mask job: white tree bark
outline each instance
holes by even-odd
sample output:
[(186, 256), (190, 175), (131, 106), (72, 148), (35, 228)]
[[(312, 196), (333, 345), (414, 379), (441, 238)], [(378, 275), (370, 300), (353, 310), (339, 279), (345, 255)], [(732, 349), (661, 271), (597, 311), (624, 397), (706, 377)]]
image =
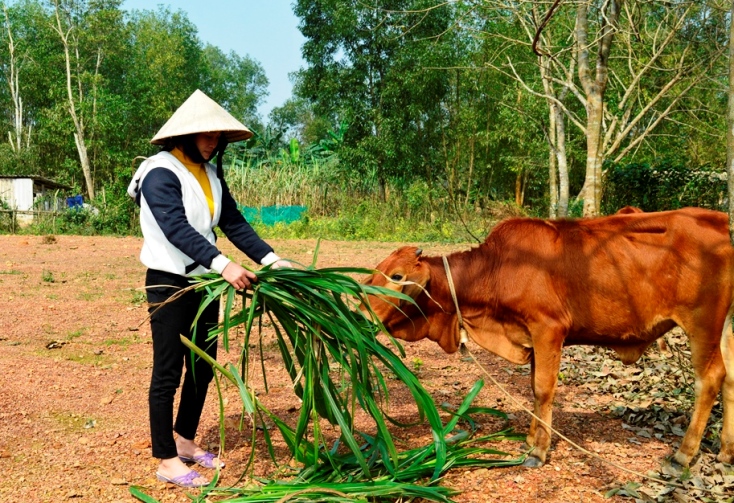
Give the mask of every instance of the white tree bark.
[(568, 216), (569, 192), (570, 191), (565, 134), (566, 136), (565, 125), (565, 118), (559, 106), (554, 103), (552, 109), (552, 113), (556, 115), (555, 124), (556, 133), (555, 154), (557, 161), (558, 171), (559, 195), (557, 216), (561, 218)]
[(549, 180), (549, 218), (555, 218), (558, 216), (559, 186), (558, 188), (557, 155), (555, 146), (557, 142), (557, 138), (556, 115), (551, 107), (549, 114), (548, 140), (550, 145), (549, 154), (549, 170), (548, 174)]
[(590, 63), (588, 36), (589, 26), (587, 17), (590, 0), (580, 2), (577, 9), (576, 28), (576, 35), (578, 67), (578, 75), (586, 97), (586, 137), (587, 149), (586, 176), (582, 192), (584, 201), (583, 216), (598, 216), (601, 207), (602, 185), (602, 168), (604, 157), (603, 133), (604, 99), (609, 77), (608, 62), (613, 40), (617, 32), (622, 0), (608, 0), (603, 11), (603, 21), (595, 64), (595, 71), (593, 75)]
[(71, 52), (74, 52), (75, 69), (79, 69), (80, 56), (78, 50), (78, 46), (73, 38), (75, 27), (70, 19), (67, 25), (62, 23), (60, 6), (58, 0), (54, 0), (56, 24), (53, 28), (59, 36), (62, 42), (64, 50), (68, 104), (68, 110), (74, 126), (74, 138), (88, 194), (90, 200), (94, 200), (95, 196), (94, 182), (85, 137), (85, 128), (84, 117), (76, 112), (84, 97), (83, 84), (76, 71), (76, 77), (77, 91), (75, 96), (73, 89), (72, 59)]
[[(702, 50), (681, 49), (679, 41), (682, 30), (690, 31), (712, 27), (706, 17), (722, 8), (723, 2), (627, 2), (623, 0), (580, 0), (562, 3), (547, 26), (538, 8), (547, 9), (550, 3), (530, 0), (482, 0), (476, 3), (465, 2), (470, 12), (479, 4), (505, 19), (511, 14), (524, 33), (524, 37), (511, 37), (501, 32), (486, 32), (481, 35), (500, 39), (504, 48), (529, 50), (531, 40), (535, 45), (538, 27), (545, 24), (538, 41), (545, 54), (537, 60), (543, 89), (539, 90), (520, 75), (512, 58), (505, 56), (501, 46), (484, 65), (516, 80), (527, 93), (545, 99), (557, 129), (548, 135), (551, 156), (555, 154), (556, 169), (550, 179), (557, 187), (559, 216), (564, 205), (564, 191), (569, 190), (565, 142), (565, 123), (573, 124), (585, 136), (587, 144), (586, 179), (578, 198), (584, 198), (584, 216), (599, 214), (603, 184), (603, 161), (608, 158), (618, 162), (632, 153), (653, 134), (658, 125), (683, 109), (691, 90), (711, 79), (711, 72), (726, 49), (713, 40)], [(616, 99), (610, 107), (606, 104), (609, 81), (609, 61), (613, 41), (616, 61), (622, 61), (623, 68), (615, 64), (620, 73), (611, 76)], [(572, 94), (583, 107), (583, 114), (565, 103), (566, 92)], [(665, 82), (651, 93), (650, 87), (641, 85), (647, 79)], [(569, 24), (569, 16), (563, 13), (576, 4), (575, 23)], [(656, 7), (654, 24), (644, 22), (651, 6)], [(590, 10), (593, 14), (591, 27), (587, 17)], [(596, 58), (589, 57), (591, 50), (596, 52)], [(557, 190), (551, 187), (551, 198)]]
[(8, 38), (8, 43), (9, 59), (6, 71), (6, 80), (8, 84), (13, 108), (13, 130), (8, 132), (9, 143), (13, 152), (19, 153), (30, 144), (31, 130), (31, 126), (25, 127), (23, 119), (23, 103), (20, 94), (19, 78), (20, 70), (20, 63), (17, 54), (8, 13), (7, 6), (3, 3), (3, 9)]
[[(508, 60), (505, 66), (490, 65), (494, 69), (516, 79), (527, 93), (546, 99), (550, 109), (555, 106), (562, 112), (566, 121), (556, 121), (557, 125), (573, 124), (587, 139), (587, 172), (584, 187), (578, 197), (585, 199), (584, 215), (598, 214), (602, 194), (603, 180), (602, 164), (606, 158), (618, 162), (635, 151), (655, 130), (657, 126), (681, 109), (691, 90), (711, 77), (711, 70), (727, 48), (711, 44), (706, 53), (690, 51), (675, 52), (682, 27), (700, 24), (700, 4), (694, 2), (664, 5), (663, 17), (654, 31), (638, 25), (645, 11), (642, 4), (611, 0), (578, 0), (575, 29), (565, 24), (567, 17), (557, 11), (540, 37), (539, 45), (547, 55), (540, 58), (538, 67), (543, 87), (541, 92), (524, 81), (515, 68), (513, 60)], [(494, 0), (490, 3), (502, 12), (513, 12), (527, 35), (525, 40), (506, 40), (509, 45), (527, 46), (529, 40), (533, 40), (541, 16), (536, 10), (539, 3), (526, 0)], [(614, 74), (615, 100), (613, 106), (605, 105), (609, 73), (608, 62), (614, 40), (615, 59), (624, 61), (626, 74)], [(652, 73), (661, 69), (666, 71), (666, 81), (651, 95), (649, 88), (643, 88), (640, 83)], [(584, 116), (577, 115), (557, 90), (559, 86), (572, 94), (583, 107)], [(599, 27), (592, 30), (585, 15), (593, 4), (600, 14)], [(562, 193), (562, 164), (558, 161), (559, 199)], [(555, 145), (557, 155), (562, 156), (566, 150), (560, 145)], [(566, 40), (574, 36), (573, 51), (569, 50)], [(558, 142), (566, 137), (555, 132)], [(592, 50), (596, 52), (596, 59), (589, 56)], [(578, 63), (578, 72), (573, 71)]]
[(556, 84), (553, 79), (552, 66), (553, 62), (550, 56), (539, 56), (539, 67), (546, 99), (549, 109), (549, 179), (551, 202), (550, 218), (568, 216), (569, 192), (569, 179), (565, 135), (565, 118), (561, 104), (565, 100), (568, 90), (568, 86), (561, 86), (560, 92), (556, 88)]

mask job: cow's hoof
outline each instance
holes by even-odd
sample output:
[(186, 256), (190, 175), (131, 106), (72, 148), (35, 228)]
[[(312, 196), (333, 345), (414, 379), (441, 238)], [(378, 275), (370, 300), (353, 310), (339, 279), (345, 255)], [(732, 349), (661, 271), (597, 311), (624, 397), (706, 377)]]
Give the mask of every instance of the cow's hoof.
[(687, 465), (682, 464), (673, 457), (665, 460), (663, 464), (663, 472), (669, 475), (677, 476), (681, 476), (687, 467)]
[(679, 471), (682, 471), (690, 466), (693, 456), (689, 456), (685, 455), (679, 450), (669, 459), (669, 465)]
[(528, 456), (524, 461), (522, 466), (529, 468), (537, 468), (542, 467), (544, 463), (538, 458), (534, 456)]
[(721, 463), (728, 465), (734, 465), (734, 456), (730, 450), (725, 451), (723, 450), (718, 454), (716, 459)]

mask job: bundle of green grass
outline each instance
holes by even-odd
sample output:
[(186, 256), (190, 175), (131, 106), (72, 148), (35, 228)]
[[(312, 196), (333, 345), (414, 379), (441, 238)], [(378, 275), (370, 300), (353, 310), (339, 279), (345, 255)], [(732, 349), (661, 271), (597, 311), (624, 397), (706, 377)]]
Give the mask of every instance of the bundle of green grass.
[[(220, 395), (220, 418), (225, 418), (219, 379), (224, 378), (236, 386), (242, 401), (242, 413), (262, 423), (267, 419), (276, 426), (300, 468), (284, 480), (258, 480), (242, 488), (217, 488), (217, 478), (194, 499), (198, 501), (258, 502), (299, 501), (395, 501), (400, 498), (448, 502), (454, 490), (436, 484), (442, 474), (452, 467), (494, 467), (518, 465), (524, 460), (485, 446), (490, 442), (506, 439), (522, 440), (508, 429), (477, 438), (473, 415), (486, 414), (505, 417), (501, 411), (470, 406), (483, 384), (478, 381), (457, 410), (449, 411), (447, 424), (443, 424), (437, 406), (414, 374), (403, 362), (404, 352), (400, 344), (387, 334), (390, 347), (381, 343), (376, 336), (384, 331), (381, 324), (370, 321), (357, 308), (368, 304), (366, 295), (395, 292), (359, 283), (353, 276), (373, 273), (369, 269), (345, 267), (316, 269), (316, 252), (312, 266), (304, 268), (265, 268), (257, 271), (258, 280), (249, 291), (238, 292), (219, 275), (202, 275), (192, 287), (206, 292), (200, 312), (210, 303), (224, 299), (224, 314), (221, 326), (209, 333), (209, 338), (219, 338), (225, 351), (229, 351), (229, 334), (234, 327), (243, 326), (245, 335), (238, 364), (221, 365), (186, 339), (181, 339), (196, 356), (206, 359), (215, 369), (215, 379)], [(267, 409), (258, 399), (248, 379), (251, 360), (250, 341), (261, 329), (264, 320), (274, 328), (283, 363), (302, 402), (297, 424), (291, 426)], [(414, 399), (418, 416), (431, 427), (432, 441), (428, 446), (398, 452), (387, 424), (401, 427), (386, 411), (389, 395), (386, 374), (400, 381)], [(355, 429), (354, 418), (357, 406), (366, 413), (373, 425), (369, 433)], [(339, 438), (329, 440), (320, 427), (320, 418), (338, 427)], [(262, 432), (273, 462), (278, 464), (269, 430), (263, 427)], [(138, 487), (131, 487), (131, 493), (144, 502), (154, 501)], [(257, 437), (253, 428), (252, 448), (246, 474), (254, 458)], [(222, 420), (219, 433), (224, 444), (224, 425)], [(235, 302), (236, 295), (245, 295), (242, 304)], [(262, 346), (258, 356), (262, 365)]]

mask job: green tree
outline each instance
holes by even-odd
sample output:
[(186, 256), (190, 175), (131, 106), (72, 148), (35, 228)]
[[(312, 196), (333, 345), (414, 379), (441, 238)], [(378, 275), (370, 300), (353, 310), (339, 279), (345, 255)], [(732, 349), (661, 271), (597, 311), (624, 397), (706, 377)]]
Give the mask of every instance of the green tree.
[(447, 55), (432, 39), (446, 30), (451, 20), (449, 7), (430, 11), (419, 24), (410, 9), (426, 2), (405, 0), (397, 2), (378, 1), (370, 5), (356, 1), (318, 0), (298, 0), (294, 11), (302, 20), (300, 28), (307, 40), (302, 51), (309, 67), (300, 72), (296, 86), (296, 94), (314, 104), (316, 113), (332, 124), (347, 123), (348, 129), (340, 157), (348, 169), (359, 175), (360, 180), (375, 180), (382, 198), (387, 199), (387, 180), (399, 178), (409, 179), (424, 170), (426, 158), (434, 152), (429, 146), (439, 144), (441, 126), (446, 125), (441, 105), (449, 89), (446, 72), (426, 71), (426, 66), (446, 66), (444, 59)]
[(132, 100), (127, 122), (137, 133), (131, 137), (138, 155), (152, 152), (148, 141), (177, 108), (191, 93), (202, 85), (202, 70), (203, 64), (202, 47), (196, 28), (183, 11), (172, 12), (169, 8), (159, 7), (157, 11), (134, 11), (130, 14), (129, 25), (131, 36), (131, 52), (125, 76), (126, 95)]
[(257, 108), (267, 94), (268, 81), (262, 65), (248, 56), (241, 56), (232, 51), (228, 54), (223, 53), (218, 47), (208, 44), (203, 48), (202, 61), (202, 90), (219, 103), (237, 118), (250, 127), (259, 128), (261, 121), (258, 115)]
[[(6, 7), (3, 43), (0, 43), (0, 64), (3, 70), (0, 88), (0, 102), (5, 105), (0, 110), (0, 132), (7, 141), (0, 142), (0, 172), (14, 174), (51, 174), (52, 170), (41, 160), (41, 150), (38, 144), (43, 136), (43, 108), (54, 101), (53, 89), (59, 77), (53, 70), (61, 67), (58, 46), (58, 37), (53, 33), (50, 14), (38, 0), (21, 0)], [(8, 142), (9, 135), (17, 141), (19, 136), (23, 139), (21, 152), (17, 147), (13, 149)], [(10, 50), (10, 36), (14, 46), (16, 65), (13, 69), (13, 56)], [(18, 119), (23, 132), (18, 136)]]
[[(707, 81), (715, 81), (721, 73), (721, 59), (725, 45), (725, 11), (717, 0), (701, 2), (602, 2), (587, 0), (568, 6), (561, 3), (547, 24), (543, 24), (544, 13), (537, 10), (537, 2), (493, 0), (486, 5), (488, 16), (512, 15), (523, 28), (525, 37), (508, 37), (507, 31), (486, 32), (486, 37), (497, 37), (508, 47), (526, 47), (531, 40), (539, 51), (538, 65), (543, 85), (515, 71), (517, 65), (510, 55), (504, 70), (519, 80), (527, 93), (543, 97), (548, 102), (553, 117), (559, 118), (558, 109), (563, 110), (563, 119), (576, 127), (578, 132), (570, 132), (572, 139), (580, 132), (584, 137), (586, 154), (585, 183), (579, 195), (584, 201), (584, 214), (593, 215), (599, 212), (602, 193), (604, 161), (617, 161), (649, 151), (669, 152), (670, 140), (672, 131), (691, 137), (683, 130), (710, 119), (711, 103), (720, 103), (717, 93), (707, 90)], [(557, 130), (556, 139), (565, 138)], [(564, 92), (569, 100), (559, 98)], [(550, 146), (561, 151), (558, 144)]]
[(322, 139), (326, 137), (331, 126), (332, 126), (326, 118), (317, 114), (312, 103), (305, 99), (296, 96), (289, 99), (280, 107), (275, 107), (270, 113), (269, 118), (269, 123), (274, 130), (284, 131), (287, 138), (296, 138), (301, 144), (316, 144)]
[(103, 85), (105, 67), (103, 63), (106, 59), (108, 51), (114, 53), (117, 37), (114, 36), (122, 24), (122, 16), (119, 8), (122, 0), (93, 0), (88, 2), (81, 0), (53, 0), (53, 29), (59, 37), (63, 56), (66, 97), (64, 104), (73, 125), (73, 136), (87, 192), (91, 200), (95, 198), (95, 186), (93, 168), (90, 158), (90, 147), (89, 143), (94, 136), (98, 107), (98, 94)]

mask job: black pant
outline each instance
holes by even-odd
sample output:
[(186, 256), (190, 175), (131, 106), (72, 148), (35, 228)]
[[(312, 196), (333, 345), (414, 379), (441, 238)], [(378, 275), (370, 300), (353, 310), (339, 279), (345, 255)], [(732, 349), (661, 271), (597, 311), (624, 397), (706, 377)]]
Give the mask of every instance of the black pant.
[[(150, 425), (152, 442), (152, 455), (160, 460), (178, 456), (173, 434), (174, 430), (183, 437), (192, 441), (195, 437), (209, 384), (213, 378), (212, 367), (198, 356), (192, 356), (192, 352), (180, 341), (180, 334), (192, 340), (192, 324), (200, 305), (203, 294), (191, 291), (174, 301), (160, 307), (156, 305), (167, 300), (171, 295), (182, 289), (190, 286), (188, 278), (170, 273), (149, 269), (146, 275), (147, 298), (152, 315), (150, 319), (153, 343), (153, 365), (149, 396)], [(216, 358), (217, 340), (207, 341), (207, 331), (218, 322), (218, 302), (212, 302), (198, 319), (194, 341), (197, 346), (203, 348), (212, 358)], [(186, 369), (175, 427), (173, 423), (174, 398), (182, 376), (185, 360)]]

